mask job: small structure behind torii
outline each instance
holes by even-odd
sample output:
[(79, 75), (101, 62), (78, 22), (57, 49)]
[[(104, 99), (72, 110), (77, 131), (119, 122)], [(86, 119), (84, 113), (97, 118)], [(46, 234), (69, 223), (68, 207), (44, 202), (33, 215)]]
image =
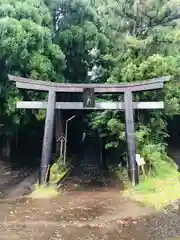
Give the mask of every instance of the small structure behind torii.
[[(30, 109), (47, 109), (46, 114), (41, 160), (40, 175), (39, 183), (43, 185), (46, 179), (46, 174), (51, 157), (52, 151), (52, 145), (54, 121), (56, 109), (80, 109), (103, 110), (107, 109), (111, 110), (115, 109), (124, 110), (125, 112), (126, 135), (128, 163), (128, 172), (133, 185), (137, 184), (139, 181), (138, 168), (136, 162), (136, 142), (134, 122), (134, 109), (164, 109), (164, 102), (133, 102), (132, 93), (136, 92), (159, 89), (163, 88), (164, 82), (169, 81), (170, 77), (169, 76), (165, 76), (144, 81), (125, 84), (74, 84), (58, 83), (35, 80), (9, 75), (9, 80), (16, 82), (16, 87), (18, 88), (30, 90), (43, 91), (48, 92), (48, 102), (40, 101), (23, 101), (17, 102), (17, 108)], [(96, 102), (94, 95), (96, 93), (124, 93), (124, 102)], [(56, 102), (56, 94), (59, 92), (83, 93), (83, 102)]]

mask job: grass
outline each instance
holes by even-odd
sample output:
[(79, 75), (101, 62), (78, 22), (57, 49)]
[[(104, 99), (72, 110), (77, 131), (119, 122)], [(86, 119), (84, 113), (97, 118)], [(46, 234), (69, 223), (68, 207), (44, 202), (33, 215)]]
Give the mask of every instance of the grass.
[(58, 184), (59, 180), (60, 182), (61, 180), (69, 170), (70, 169), (67, 169), (61, 172), (57, 173), (56, 174), (54, 178), (52, 175), (52, 179), (51, 177), (50, 181), (53, 185), (54, 184)]
[(59, 195), (59, 193), (56, 187), (50, 186), (41, 186), (38, 184), (35, 185), (35, 189), (29, 196), (30, 198), (35, 199), (46, 199), (53, 198)]
[(180, 199), (180, 173), (177, 171), (176, 166), (172, 161), (163, 161), (159, 160), (156, 166), (156, 174), (152, 172), (152, 175), (145, 178), (141, 175), (140, 184), (133, 188), (128, 178), (127, 170), (117, 169), (113, 169), (116, 175), (124, 185), (125, 189), (123, 193), (124, 196), (136, 201), (140, 202), (146, 205), (155, 207), (157, 209), (162, 209), (164, 208), (176, 200)]
[(68, 166), (61, 165), (57, 163), (55, 163), (51, 166), (50, 171), (50, 173), (49, 186), (41, 186), (38, 184), (35, 185), (35, 189), (29, 196), (30, 198), (35, 199), (44, 199), (53, 198), (59, 195), (59, 193), (57, 189), (57, 185), (58, 183), (64, 176), (70, 168), (66, 167)]
[(180, 199), (180, 175), (178, 171), (177, 173), (177, 170), (171, 166), (171, 168), (169, 168), (169, 172), (163, 175), (154, 177), (148, 177), (144, 180), (140, 179), (140, 184), (133, 188), (130, 188), (125, 191), (124, 190), (124, 195), (130, 198), (143, 203), (154, 207), (157, 209), (161, 209), (165, 207), (175, 201), (179, 199)]
[(124, 194), (134, 200), (144, 203), (144, 204), (153, 206), (157, 209), (160, 209), (165, 207), (175, 200), (180, 199), (180, 183), (178, 178), (168, 178), (164, 179), (154, 178), (152, 179), (150, 178), (145, 180), (145, 181), (141, 183), (133, 189), (132, 188), (125, 191)]
[(58, 183), (65, 175), (69, 170), (71, 168), (67, 166), (62, 165), (64, 164), (55, 163), (51, 166), (50, 173), (50, 183), (54, 184), (58, 184)]

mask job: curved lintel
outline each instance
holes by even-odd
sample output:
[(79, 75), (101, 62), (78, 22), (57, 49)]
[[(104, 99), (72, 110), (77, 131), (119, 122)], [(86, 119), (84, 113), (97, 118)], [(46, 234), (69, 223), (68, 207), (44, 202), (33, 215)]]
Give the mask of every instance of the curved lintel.
[(16, 82), (16, 84), (17, 88), (33, 90), (46, 91), (53, 90), (56, 92), (83, 92), (83, 89), (88, 88), (93, 88), (95, 93), (113, 93), (118, 92), (133, 91), (131, 92), (150, 90), (163, 88), (164, 81), (165, 82), (170, 80), (170, 76), (164, 76), (147, 80), (145, 81), (135, 82), (123, 84), (122, 83), (116, 84), (83, 84), (85, 83), (80, 84), (60, 83), (37, 80), (36, 80), (25, 78), (9, 75), (8, 76), (10, 81), (12, 81)]

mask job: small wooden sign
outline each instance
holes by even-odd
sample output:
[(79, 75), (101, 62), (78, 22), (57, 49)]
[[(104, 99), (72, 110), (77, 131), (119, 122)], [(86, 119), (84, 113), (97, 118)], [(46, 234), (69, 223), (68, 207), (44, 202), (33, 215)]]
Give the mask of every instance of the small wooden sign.
[(146, 164), (145, 163), (144, 158), (139, 155), (141, 154), (136, 154), (136, 161), (138, 166), (142, 166)]
[(84, 89), (83, 90), (83, 107), (87, 107), (87, 108), (89, 107), (93, 107), (94, 109), (95, 105), (95, 99), (94, 88), (86, 88)]
[(146, 175), (144, 167), (145, 163), (144, 158), (139, 155), (141, 154), (136, 154), (136, 163), (137, 161), (139, 176), (140, 174), (140, 169), (141, 167), (144, 176), (146, 179)]

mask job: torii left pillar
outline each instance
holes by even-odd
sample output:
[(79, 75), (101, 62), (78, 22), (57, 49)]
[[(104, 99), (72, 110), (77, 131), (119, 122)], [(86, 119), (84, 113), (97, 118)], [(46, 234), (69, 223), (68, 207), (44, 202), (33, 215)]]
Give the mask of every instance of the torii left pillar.
[(133, 185), (134, 186), (139, 183), (138, 167), (136, 161), (136, 138), (135, 134), (134, 117), (132, 94), (132, 92), (130, 91), (126, 91), (124, 94), (125, 113), (126, 131), (127, 152), (128, 160), (128, 174), (130, 178)]
[(41, 159), (40, 175), (39, 184), (42, 185), (46, 184), (47, 179), (46, 179), (49, 163), (50, 165), (52, 151), (53, 133), (54, 127), (56, 100), (56, 92), (52, 90), (50, 90), (48, 96), (48, 103), (47, 107), (45, 124), (44, 133), (43, 143)]

